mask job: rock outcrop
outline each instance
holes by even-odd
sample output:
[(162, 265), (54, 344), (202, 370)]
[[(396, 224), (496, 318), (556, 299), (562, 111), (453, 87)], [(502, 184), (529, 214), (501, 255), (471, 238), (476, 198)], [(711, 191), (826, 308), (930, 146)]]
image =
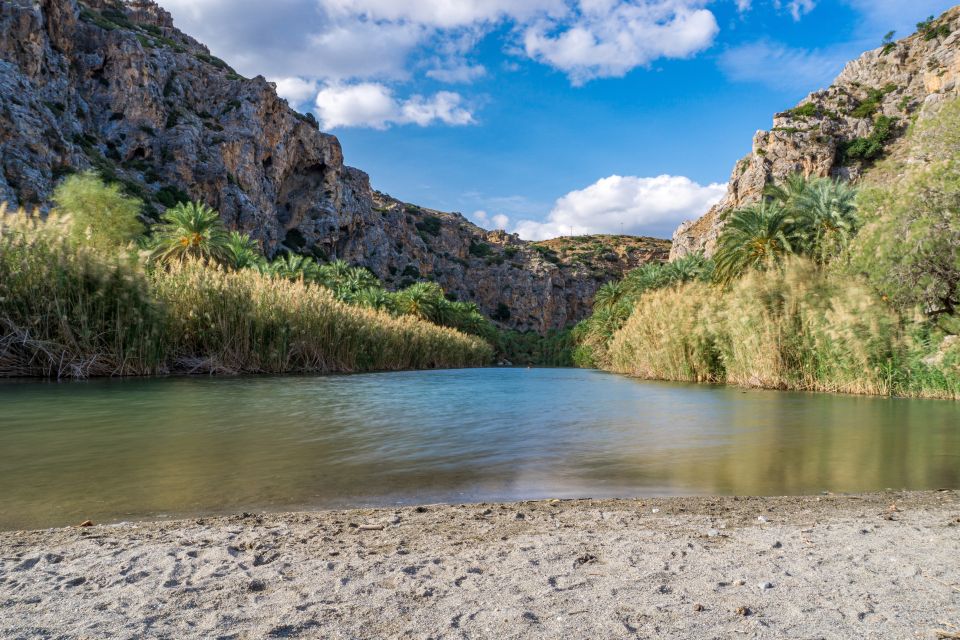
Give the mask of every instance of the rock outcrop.
[(738, 162), (732, 173), (725, 198), (699, 219), (683, 223), (674, 233), (671, 260), (700, 250), (711, 256), (728, 212), (760, 199), (767, 184), (779, 182), (790, 174), (799, 172), (808, 176), (830, 176), (856, 180), (870, 164), (896, 142), (916, 114), (925, 107), (958, 93), (960, 81), (960, 6), (948, 11), (938, 19), (921, 25), (916, 34), (867, 53), (848, 64), (829, 88), (812, 93), (796, 107), (775, 115), (771, 131), (759, 131), (754, 135), (751, 153)]
[(147, 217), (157, 218), (164, 208), (188, 198), (202, 201), (218, 210), (228, 226), (251, 233), (270, 255), (286, 250), (367, 266), (389, 285), (398, 286), (422, 278), (434, 279), (458, 298), (472, 301), (504, 327), (541, 331), (568, 326), (586, 315), (598, 285), (645, 261), (666, 259), (668, 243), (661, 243), (655, 250), (626, 253), (611, 262), (603, 257), (566, 261), (506, 233), (481, 230), (461, 216), (414, 207), (372, 191), (367, 174), (344, 165), (339, 140), (319, 131), (316, 120), (292, 110), (263, 77), (244, 79), (200, 43), (175, 29), (170, 14), (150, 0), (1, 0), (0, 5), (0, 200), (16, 206), (47, 208), (56, 183), (66, 174), (92, 168), (145, 201)]

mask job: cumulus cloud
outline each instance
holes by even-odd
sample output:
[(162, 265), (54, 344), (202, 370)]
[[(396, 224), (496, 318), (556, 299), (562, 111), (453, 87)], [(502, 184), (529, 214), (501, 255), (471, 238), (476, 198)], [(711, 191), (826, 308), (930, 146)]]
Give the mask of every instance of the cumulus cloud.
[(505, 230), (509, 227), (510, 219), (506, 214), (497, 214), (491, 215), (487, 212), (483, 210), (476, 210), (469, 218), (478, 225), (486, 229), (500, 229)]
[(282, 78), (275, 81), (277, 93), (280, 97), (286, 99), (290, 103), (294, 105), (299, 105), (313, 100), (317, 94), (318, 90), (318, 83), (315, 81), (306, 80), (296, 77), (290, 78)]
[(576, 235), (604, 233), (621, 233), (669, 237), (676, 226), (682, 221), (700, 216), (723, 197), (726, 191), (726, 184), (701, 185), (686, 177), (666, 175), (647, 177), (613, 175), (602, 179), (581, 190), (572, 191), (558, 200), (546, 221), (521, 220), (513, 230), (525, 239), (538, 240), (571, 234)]
[(851, 55), (848, 46), (828, 51), (799, 49), (769, 41), (758, 41), (729, 49), (719, 56), (720, 67), (729, 78), (736, 81), (763, 84), (776, 89), (810, 91), (829, 84), (840, 71)]
[(520, 40), (518, 51), (521, 55), (566, 72), (577, 85), (595, 77), (618, 76), (661, 57), (687, 57), (711, 44), (718, 28), (705, 0), (407, 0), (276, 0), (266, 3), (259, 0), (163, 0), (180, 26), (210, 45), (214, 52), (246, 75), (262, 74), (272, 79), (296, 77), (325, 81), (378, 80), (402, 81), (409, 78), (412, 59), (438, 57), (442, 63), (429, 65), (427, 76), (442, 82), (468, 82), (482, 76), (484, 68), (467, 60), (467, 54), (485, 35), (505, 24), (510, 28), (498, 32)]
[(647, 0), (641, 1), (581, 0), (573, 18), (562, 21), (542, 20), (526, 29), (523, 38), (523, 49), (530, 58), (550, 65), (567, 73), (575, 85), (600, 77), (620, 77), (635, 68), (662, 57), (680, 58), (689, 56), (709, 46), (718, 32), (717, 22), (713, 14), (694, 0)]
[(380, 83), (360, 83), (351, 85), (335, 84), (326, 86), (316, 94), (315, 111), (323, 128), (330, 129), (341, 127), (366, 127), (378, 129), (385, 129), (392, 125), (415, 124), (423, 127), (438, 122), (450, 125), (467, 125), (475, 122), (472, 113), (462, 105), (462, 97), (457, 93), (442, 91), (430, 97), (415, 95), (405, 100), (398, 99), (390, 88)]

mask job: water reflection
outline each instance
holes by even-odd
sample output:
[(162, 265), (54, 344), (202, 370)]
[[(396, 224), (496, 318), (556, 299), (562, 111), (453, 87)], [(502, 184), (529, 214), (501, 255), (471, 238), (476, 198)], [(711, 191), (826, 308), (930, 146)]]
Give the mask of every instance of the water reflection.
[(401, 502), (464, 501), (546, 497), (669, 494), (787, 494), (960, 486), (960, 403), (752, 391), (727, 388), (640, 382), (593, 371), (514, 369), (448, 371), (332, 377), (101, 381), (67, 384), (0, 384), (0, 528), (58, 525), (91, 518), (97, 521), (259, 509), (292, 509)]

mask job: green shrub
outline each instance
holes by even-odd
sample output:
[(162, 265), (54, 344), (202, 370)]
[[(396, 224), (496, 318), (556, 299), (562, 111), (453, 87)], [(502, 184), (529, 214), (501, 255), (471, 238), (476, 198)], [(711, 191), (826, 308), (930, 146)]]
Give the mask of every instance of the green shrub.
[(143, 204), (139, 200), (125, 195), (117, 184), (106, 185), (94, 172), (70, 175), (55, 189), (53, 199), (59, 211), (69, 216), (72, 240), (110, 253), (134, 241), (144, 233), (144, 227), (138, 218)]
[(430, 215), (426, 216), (420, 221), (415, 224), (416, 228), (421, 231), (432, 236), (439, 236), (442, 228), (442, 220), (438, 217)]
[(813, 117), (819, 114), (819, 110), (816, 104), (812, 103), (807, 103), (792, 109), (787, 112), (790, 116), (802, 118)]
[(876, 119), (873, 130), (867, 138), (857, 138), (838, 145), (838, 157), (840, 164), (846, 164), (852, 160), (867, 162), (873, 161), (883, 155), (886, 143), (891, 140), (894, 134), (897, 118), (881, 116)]
[(473, 240), (471, 240), (469, 247), (469, 254), (476, 257), (483, 258), (487, 257), (492, 251), (490, 245), (484, 242)]

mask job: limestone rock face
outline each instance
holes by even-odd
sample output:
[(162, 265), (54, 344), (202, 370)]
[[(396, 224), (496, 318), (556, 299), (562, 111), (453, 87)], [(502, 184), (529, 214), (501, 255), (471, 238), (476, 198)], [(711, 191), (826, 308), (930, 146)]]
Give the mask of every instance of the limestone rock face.
[(754, 137), (751, 153), (738, 162), (732, 173), (726, 196), (700, 219), (683, 223), (674, 233), (671, 260), (702, 250), (709, 256), (723, 227), (725, 214), (744, 205), (759, 200), (766, 185), (798, 172), (808, 176), (831, 176), (857, 180), (869, 163), (849, 156), (843, 152), (855, 139), (871, 137), (880, 116), (895, 118), (891, 136), (882, 144), (892, 146), (916, 113), (928, 105), (957, 94), (960, 87), (960, 7), (948, 11), (925, 30), (885, 47), (867, 52), (847, 65), (829, 88), (812, 93), (795, 108), (775, 115), (771, 131), (758, 131)]
[[(1, 0), (0, 5), (0, 200), (15, 206), (49, 208), (52, 191), (64, 174), (92, 168), (147, 202), (147, 216), (154, 218), (180, 199), (200, 200), (217, 209), (228, 226), (252, 234), (270, 255), (284, 249), (366, 266), (392, 286), (431, 277), (460, 299), (473, 301), (505, 327), (541, 331), (568, 326), (588, 314), (594, 291), (605, 281), (621, 275), (604, 263), (549, 261), (530, 244), (501, 232), (486, 232), (457, 214), (428, 211), (371, 191), (368, 175), (344, 165), (339, 140), (318, 130), (316, 120), (293, 111), (264, 78), (244, 79), (201, 44), (176, 29), (169, 13), (150, 0)], [(666, 250), (621, 261), (624, 269), (648, 259), (665, 260)]]

